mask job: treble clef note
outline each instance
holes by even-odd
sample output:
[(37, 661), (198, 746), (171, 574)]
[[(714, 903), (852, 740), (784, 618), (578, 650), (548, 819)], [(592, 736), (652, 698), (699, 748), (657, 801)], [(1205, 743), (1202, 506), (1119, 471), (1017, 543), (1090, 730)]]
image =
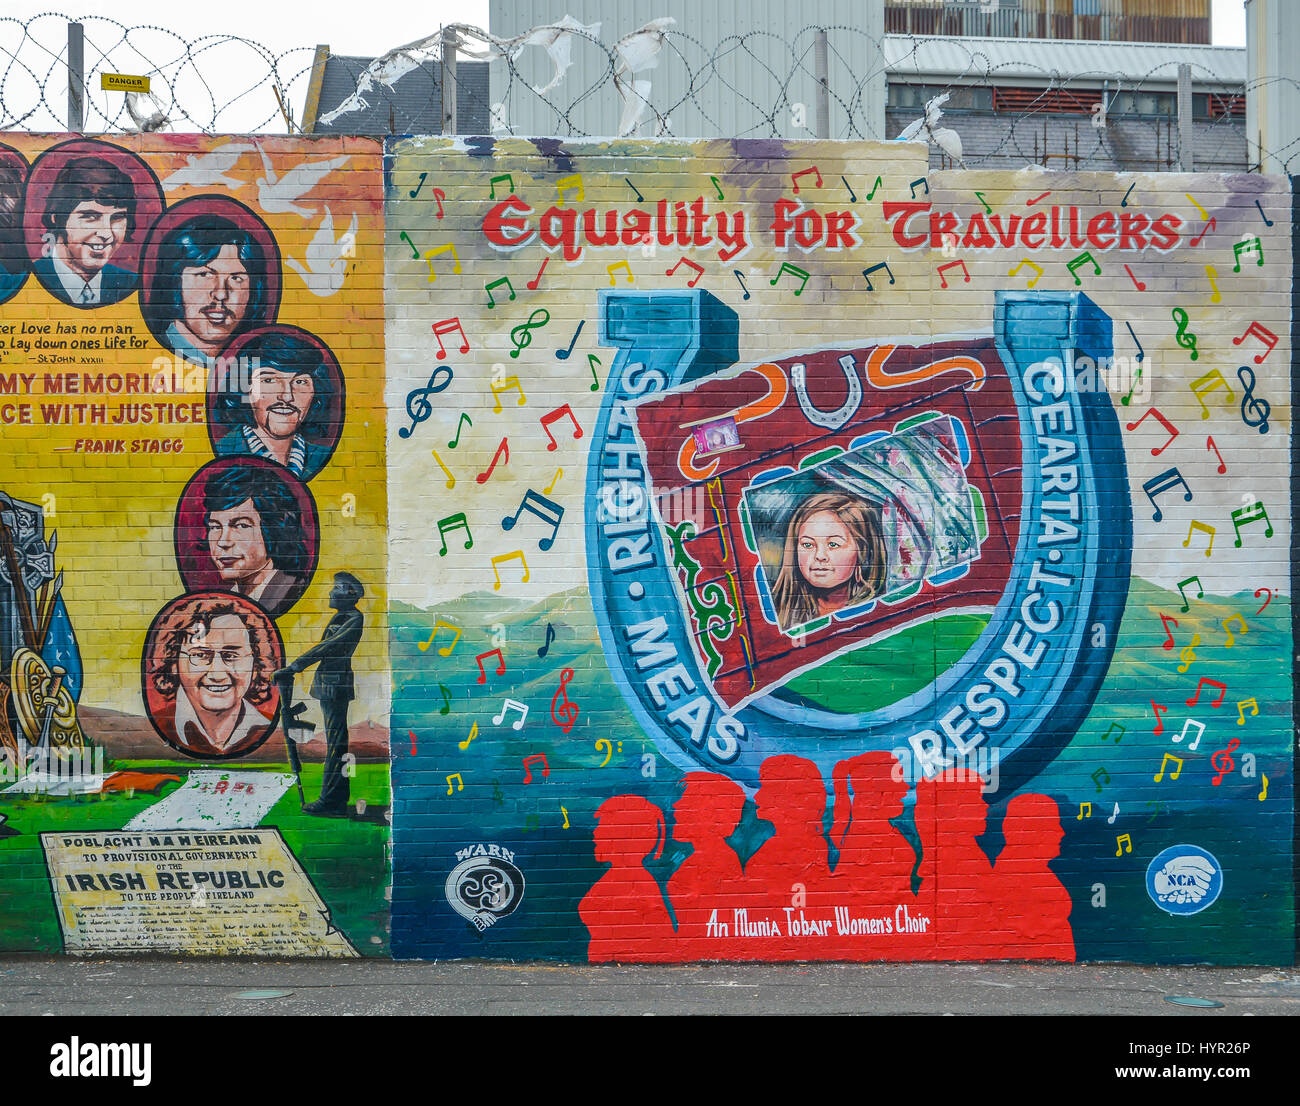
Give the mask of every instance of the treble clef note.
[[(406, 398), (406, 411), (412, 422), (411, 426), (400, 428), (397, 432), (402, 439), (409, 438), (417, 426), (429, 418), (433, 411), (433, 407), (428, 397), (444, 390), (449, 386), (453, 378), (453, 372), (448, 365), (439, 365), (433, 370), (426, 387), (411, 389)], [(446, 374), (444, 379), (439, 382), (439, 376), (442, 372)]]
[(1244, 390), (1241, 402), (1241, 416), (1246, 426), (1257, 427), (1262, 435), (1269, 432), (1268, 420), (1271, 409), (1268, 402), (1254, 395), (1253, 389), (1256, 383), (1254, 371), (1248, 366), (1242, 366), (1236, 371)]
[(515, 347), (510, 352), (511, 358), (518, 358), (521, 352), (531, 344), (532, 340), (531, 330), (544, 326), (549, 322), (551, 317), (549, 311), (544, 308), (538, 308), (531, 313), (527, 321), (511, 329), (510, 334), (511, 340)]
[(1235, 764), (1232, 754), (1241, 744), (1239, 738), (1231, 738), (1226, 748), (1214, 752), (1211, 757), (1213, 770), (1218, 774), (1211, 780), (1212, 786), (1220, 786), (1224, 775), (1233, 771)]
[(568, 734), (576, 724), (580, 709), (568, 699), (566, 689), (569, 682), (575, 676), (574, 669), (566, 668), (561, 673), (560, 686), (552, 698), (551, 711), (553, 720), (563, 733)]

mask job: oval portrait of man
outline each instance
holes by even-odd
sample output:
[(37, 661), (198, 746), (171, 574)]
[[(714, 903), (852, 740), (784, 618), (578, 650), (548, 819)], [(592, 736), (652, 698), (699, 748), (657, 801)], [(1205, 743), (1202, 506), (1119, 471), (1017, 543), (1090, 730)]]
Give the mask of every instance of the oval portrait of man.
[(30, 261), (26, 247), (23, 221), (24, 199), (29, 170), (26, 160), (16, 150), (0, 144), (0, 303), (6, 302), (20, 290), (30, 270)]
[(208, 760), (232, 759), (248, 754), (262, 745), (275, 728), (281, 702), (272, 674), (285, 663), (283, 645), (275, 625), (261, 608), (237, 595), (207, 591), (174, 599), (159, 612), (149, 629), (142, 656), (142, 691), (152, 725), (167, 744), (187, 756)]
[(264, 222), (247, 207), (225, 196), (197, 195), (170, 207), (153, 229), (143, 250), (141, 270), (141, 312), (147, 326), (160, 345), (193, 364), (219, 366), (227, 348), (246, 332), (276, 320), (282, 287), (279, 249), (273, 235)]
[(305, 481), (315, 476), (327, 462), (341, 437), (345, 406), (344, 379), (335, 355), (319, 338), (298, 327), (279, 325), (253, 331), (232, 344), (214, 379), (210, 379), (208, 397), (208, 426), (214, 452), (218, 457), (253, 456), (272, 462)]
[(137, 291), (142, 241), (163, 210), (163, 193), (154, 171), (136, 155), (112, 144), (91, 140), (75, 140), (49, 148), (35, 160), (28, 178), (24, 204), (24, 240), (33, 273), (52, 297), (82, 310), (118, 303)]
[(289, 610), (301, 597), (314, 574), (319, 550), (319, 522), (315, 505), (308, 488), (278, 465), (261, 459), (246, 457), (212, 461), (197, 472), (181, 494), (175, 526), (175, 544), (180, 575), (188, 591), (227, 591), (257, 604), (274, 618)]

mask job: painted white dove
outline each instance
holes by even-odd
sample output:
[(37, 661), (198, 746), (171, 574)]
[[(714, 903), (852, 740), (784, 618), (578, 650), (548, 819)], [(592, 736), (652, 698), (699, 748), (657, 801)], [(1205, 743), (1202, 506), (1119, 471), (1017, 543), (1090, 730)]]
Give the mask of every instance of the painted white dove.
[(187, 157), (185, 166), (171, 174), (162, 181), (164, 190), (171, 191), (186, 186), (202, 188), (221, 185), (233, 190), (242, 188), (245, 182), (237, 180), (226, 175), (245, 153), (255, 148), (251, 143), (227, 142), (201, 154), (192, 154)]
[(935, 143), (946, 154), (965, 168), (962, 153), (962, 144), (960, 136), (953, 130), (936, 126), (943, 114), (940, 107), (949, 100), (951, 94), (946, 92), (926, 102), (924, 109), (924, 117), (908, 125), (898, 136), (896, 141), (906, 141), (921, 139)]
[(336, 242), (332, 214), (327, 205), (324, 217), (305, 251), (306, 265), (301, 264), (293, 257), (286, 258), (286, 265), (301, 277), (308, 288), (315, 296), (323, 298), (333, 295), (342, 289), (349, 259), (355, 255), (355, 242), (358, 225), (357, 214), (353, 214), (347, 230)]
[(351, 155), (320, 161), (299, 163), (280, 176), (276, 174), (264, 150), (258, 144), (257, 149), (262, 159), (266, 175), (258, 179), (258, 201), (264, 211), (270, 213), (292, 212), (306, 218), (315, 214), (317, 209), (300, 207), (296, 201), (310, 191), (327, 175), (350, 161)]

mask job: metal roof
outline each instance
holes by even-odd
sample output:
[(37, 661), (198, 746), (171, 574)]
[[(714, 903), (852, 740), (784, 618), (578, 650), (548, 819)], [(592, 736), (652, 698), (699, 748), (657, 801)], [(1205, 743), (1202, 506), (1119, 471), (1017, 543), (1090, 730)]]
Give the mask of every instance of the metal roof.
[(893, 34), (883, 36), (882, 48), (889, 77), (938, 77), (986, 83), (1046, 81), (1057, 75), (1074, 85), (1118, 78), (1147, 85), (1176, 85), (1178, 63), (1190, 63), (1194, 85), (1244, 85), (1248, 75), (1245, 49), (1201, 45), (968, 37), (929, 37)]

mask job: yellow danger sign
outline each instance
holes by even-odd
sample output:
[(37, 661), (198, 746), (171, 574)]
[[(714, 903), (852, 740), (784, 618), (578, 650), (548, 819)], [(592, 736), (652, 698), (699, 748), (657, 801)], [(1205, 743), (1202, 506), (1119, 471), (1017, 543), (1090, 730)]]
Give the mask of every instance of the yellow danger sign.
[(129, 75), (110, 73), (101, 73), (101, 90), (118, 90), (132, 92), (150, 92), (150, 78), (146, 76)]

